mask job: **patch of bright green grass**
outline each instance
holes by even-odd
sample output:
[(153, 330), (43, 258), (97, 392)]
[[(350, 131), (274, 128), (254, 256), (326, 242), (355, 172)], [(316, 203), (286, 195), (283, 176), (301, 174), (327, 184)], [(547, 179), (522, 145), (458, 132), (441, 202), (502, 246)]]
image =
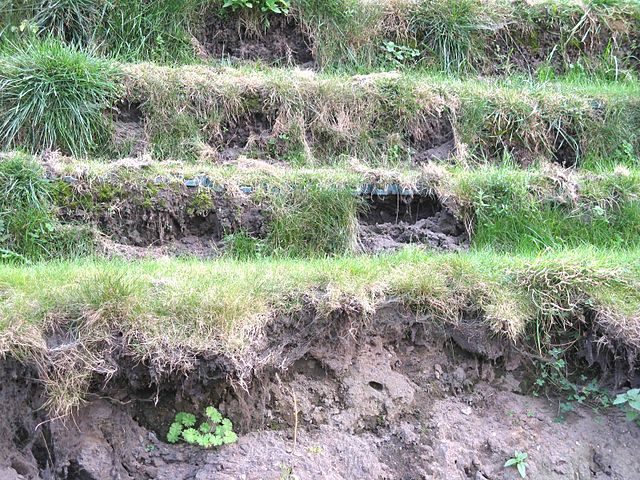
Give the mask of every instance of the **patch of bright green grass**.
[(266, 242), (268, 250), (275, 255), (284, 255), (296, 257), (310, 257), (347, 254), (355, 250), (357, 230), (357, 213), (359, 202), (352, 190), (346, 189), (323, 188), (313, 184), (298, 183), (287, 187), (287, 191), (271, 196), (271, 212), (267, 228), (268, 232)]
[(597, 176), (588, 174), (565, 179), (533, 170), (523, 170), (501, 167), (493, 167), (463, 172), (457, 178), (455, 190), (470, 203), (474, 220), (472, 239), (474, 247), (523, 252), (588, 245), (610, 248), (632, 248), (640, 246), (640, 240), (637, 234), (640, 228), (640, 185), (637, 171), (619, 171)]
[(54, 213), (50, 195), (51, 188), (50, 183), (44, 176), (41, 166), (27, 156), (16, 155), (11, 158), (0, 160), (0, 261), (19, 261), (66, 257), (76, 254), (88, 254), (91, 250), (91, 241), (87, 231), (68, 226), (61, 225)]

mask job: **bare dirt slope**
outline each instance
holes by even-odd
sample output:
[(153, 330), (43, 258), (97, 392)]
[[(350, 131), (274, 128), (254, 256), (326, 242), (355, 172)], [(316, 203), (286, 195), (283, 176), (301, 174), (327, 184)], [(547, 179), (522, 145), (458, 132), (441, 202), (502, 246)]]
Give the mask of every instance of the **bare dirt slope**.
[[(8, 359), (3, 364), (0, 399), (7, 410), (0, 424), (0, 478), (75, 480), (114, 479), (403, 479), (516, 479), (517, 472), (502, 465), (517, 450), (529, 453), (528, 479), (636, 479), (640, 470), (640, 430), (615, 409), (597, 414), (589, 409), (579, 410), (558, 423), (557, 401), (524, 395), (522, 381), (527, 378), (528, 360), (507, 345), (482, 333), (479, 327), (439, 330), (408, 322), (395, 310), (375, 323), (379, 327), (358, 335), (349, 335), (349, 329), (325, 337), (293, 336), (279, 355), (285, 369), (273, 368), (257, 373), (246, 389), (232, 387), (222, 372), (222, 359), (201, 360), (200, 367), (187, 377), (176, 376), (158, 385), (149, 384), (147, 366), (120, 364), (120, 372), (110, 384), (97, 381), (87, 403), (70, 419), (47, 419), (42, 408), (42, 391), (31, 369)], [(212, 403), (232, 419), (241, 434), (239, 443), (212, 451), (164, 443), (167, 428), (177, 410), (199, 412)]]

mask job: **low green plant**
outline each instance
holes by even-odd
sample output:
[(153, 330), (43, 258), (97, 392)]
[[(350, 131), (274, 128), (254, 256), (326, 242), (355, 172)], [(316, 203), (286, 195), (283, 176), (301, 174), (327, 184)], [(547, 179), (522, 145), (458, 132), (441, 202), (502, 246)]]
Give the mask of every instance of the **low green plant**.
[(514, 456), (507, 460), (504, 465), (505, 468), (511, 467), (515, 467), (522, 478), (526, 478), (526, 469), (528, 465), (526, 461), (528, 454), (524, 452), (515, 451)]
[(242, 231), (224, 236), (225, 253), (231, 257), (240, 260), (252, 260), (264, 256), (263, 252), (265, 248), (264, 241), (255, 238), (249, 235), (247, 232)]
[(395, 42), (389, 41), (384, 41), (381, 47), (385, 55), (387, 62), (397, 67), (402, 67), (416, 63), (420, 56), (420, 50), (409, 46), (396, 44)]
[(640, 424), (640, 389), (636, 388), (635, 389), (631, 389), (624, 393), (618, 395), (613, 401), (613, 405), (617, 405), (625, 411), (628, 420)]
[(233, 430), (233, 425), (230, 419), (224, 417), (214, 406), (208, 406), (205, 411), (206, 421), (202, 422), (197, 428), (195, 428), (197, 421), (196, 416), (192, 414), (184, 412), (177, 413), (167, 435), (167, 441), (170, 443), (176, 443), (181, 440), (191, 445), (197, 445), (203, 448), (210, 448), (235, 443), (238, 439), (237, 435)]
[(39, 28), (37, 24), (32, 20), (23, 20), (17, 25), (13, 25), (9, 28), (9, 32), (15, 35), (16, 38), (23, 40), (30, 38), (34, 38), (39, 32)]
[(240, 10), (250, 10), (255, 7), (260, 9), (261, 12), (266, 13), (281, 14), (285, 15), (289, 13), (290, 5), (290, 0), (225, 0), (223, 7), (225, 9), (230, 9), (234, 12)]
[(294, 473), (294, 469), (292, 466), (282, 463), (280, 466), (280, 475), (279, 480), (299, 480), (299, 477)]
[(594, 378), (590, 380), (584, 375), (580, 375), (577, 383), (571, 380), (567, 363), (563, 356), (565, 352), (561, 349), (555, 348), (550, 351), (551, 361), (538, 363), (539, 373), (534, 385), (533, 395), (538, 396), (543, 392), (560, 395), (558, 420), (563, 421), (566, 415), (575, 410), (576, 405), (587, 405), (594, 409), (605, 408), (611, 404), (609, 396), (598, 384)]
[(205, 216), (213, 211), (215, 207), (215, 205), (211, 190), (208, 188), (198, 188), (197, 192), (193, 196), (189, 202), (186, 211), (189, 216)]
[(75, 156), (83, 156), (98, 147), (107, 143), (111, 132), (111, 124), (104, 112), (110, 108), (120, 89), (117, 83), (118, 70), (110, 61), (97, 58), (73, 46), (66, 45), (55, 39), (47, 39), (28, 43), (3, 52), (0, 58), (0, 146), (4, 148), (23, 147), (33, 152), (49, 149), (58, 149)]
[(634, 146), (628, 141), (623, 141), (614, 152), (612, 157), (615, 162), (627, 166), (637, 166), (640, 162), (640, 158), (634, 150)]

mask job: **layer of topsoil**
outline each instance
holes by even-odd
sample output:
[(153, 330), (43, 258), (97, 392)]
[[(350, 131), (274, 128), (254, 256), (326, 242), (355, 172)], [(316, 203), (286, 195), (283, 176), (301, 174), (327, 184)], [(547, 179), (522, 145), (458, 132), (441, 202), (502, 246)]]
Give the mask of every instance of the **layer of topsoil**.
[[(417, 316), (391, 304), (366, 321), (352, 311), (323, 320), (312, 314), (276, 319), (250, 353), (252, 369), (239, 379), (238, 366), (223, 356), (198, 359), (188, 374), (158, 375), (152, 365), (129, 357), (124, 347), (107, 360), (116, 370), (109, 382), (97, 375), (85, 405), (65, 419), (48, 418), (41, 406), (44, 400), (36, 369), (8, 358), (0, 363), (0, 400), (5, 411), (0, 420), (0, 479), (165, 479), (169, 480), (206, 479), (516, 479), (517, 472), (502, 465), (517, 450), (529, 453), (527, 479), (636, 479), (640, 468), (640, 430), (615, 408), (596, 413), (584, 407), (558, 423), (557, 401), (525, 394), (531, 378), (531, 356), (488, 334), (473, 312), (456, 327), (434, 327), (434, 320)], [(211, 450), (165, 443), (166, 431), (177, 411), (203, 412), (207, 405), (214, 405), (233, 420), (240, 435), (239, 443)], [(612, 374), (593, 365), (584, 371), (606, 383)], [(624, 369), (623, 384), (628, 385), (635, 372)], [(592, 345), (580, 342), (583, 351)]]

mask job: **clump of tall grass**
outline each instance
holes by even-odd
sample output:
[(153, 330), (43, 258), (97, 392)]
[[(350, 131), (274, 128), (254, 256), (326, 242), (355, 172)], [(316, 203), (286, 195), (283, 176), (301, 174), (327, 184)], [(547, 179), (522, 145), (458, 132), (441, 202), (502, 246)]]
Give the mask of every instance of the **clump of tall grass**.
[(102, 22), (98, 27), (96, 35), (102, 41), (104, 49), (111, 55), (123, 61), (134, 61), (147, 60), (164, 63), (178, 63), (194, 61), (195, 56), (192, 37), (189, 33), (189, 25), (202, 23), (198, 13), (202, 10), (203, 0), (158, 0), (150, 2), (146, 0), (113, 0), (112, 6)]
[(104, 0), (40, 0), (29, 2), (34, 10), (33, 22), (40, 32), (57, 37), (76, 44), (85, 44), (90, 41), (93, 36), (95, 26), (100, 20), (109, 3)]
[(459, 73), (473, 67), (472, 58), (481, 53), (480, 38), (480, 32), (485, 29), (488, 17), (485, 6), (479, 0), (427, 0), (419, 3), (412, 21), (417, 38), (433, 55), (439, 61), (441, 69), (448, 73)]
[(90, 249), (90, 240), (87, 231), (69, 226), (62, 226), (54, 215), (50, 195), (51, 185), (44, 175), (41, 166), (30, 157), (22, 155), (14, 155), (6, 159), (0, 160), (0, 261), (20, 261), (69, 256), (74, 253), (88, 253)]
[(354, 251), (357, 234), (357, 211), (359, 202), (349, 190), (328, 188), (312, 185), (305, 187), (299, 186), (279, 195), (274, 195), (272, 199), (272, 210), (266, 242), (268, 251), (276, 255), (296, 257), (317, 257), (346, 254)]
[(110, 121), (104, 111), (111, 106), (119, 90), (117, 81), (118, 71), (114, 64), (106, 60), (97, 58), (73, 46), (65, 45), (55, 39), (46, 39), (5, 48), (0, 57), (0, 146), (7, 148), (19, 147), (34, 151), (49, 149), (58, 149), (68, 154), (83, 156), (109, 140), (111, 128)]

